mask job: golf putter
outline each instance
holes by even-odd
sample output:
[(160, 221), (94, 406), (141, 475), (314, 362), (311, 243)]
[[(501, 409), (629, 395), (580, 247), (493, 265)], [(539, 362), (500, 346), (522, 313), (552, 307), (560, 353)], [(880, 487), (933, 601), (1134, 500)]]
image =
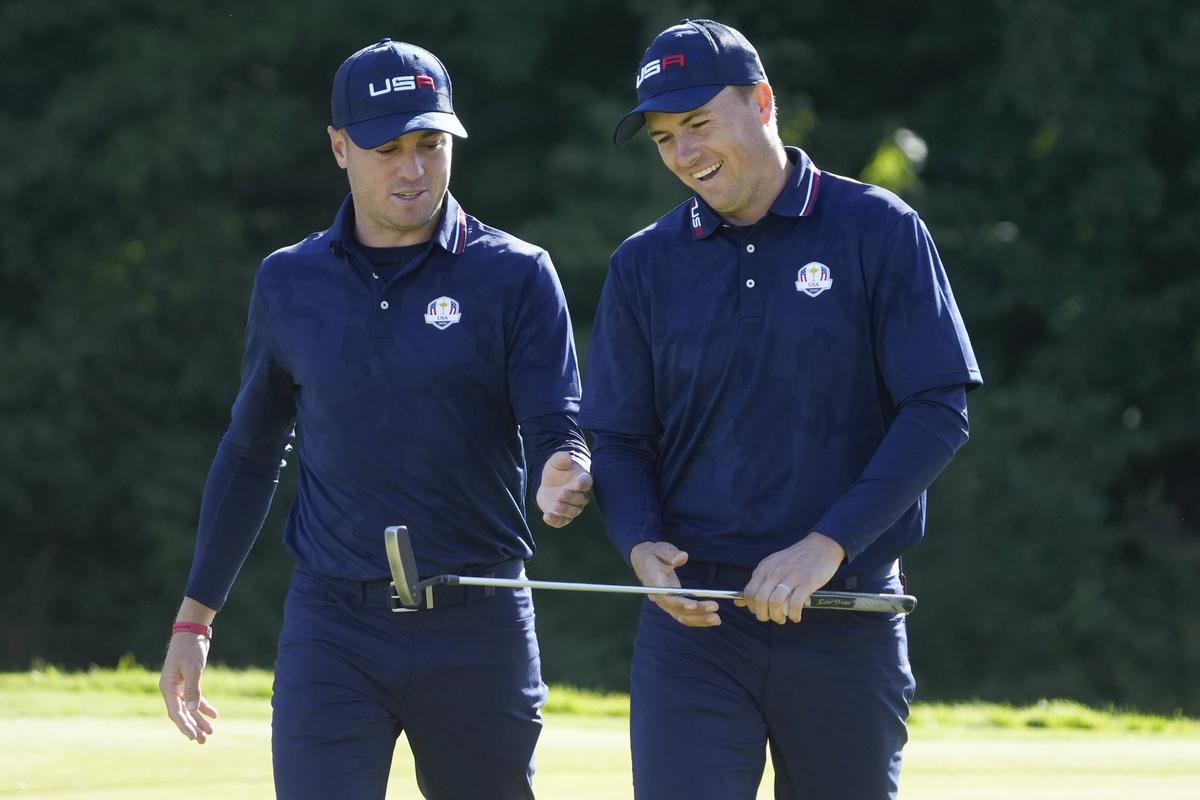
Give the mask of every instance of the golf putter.
[[(644, 595), (669, 595), (708, 599), (742, 599), (741, 590), (727, 590), (563, 582), (450, 575), (442, 575), (421, 579), (418, 574), (407, 527), (402, 525), (385, 528), (385, 547), (393, 579), (394, 597), (401, 606), (392, 611), (404, 611), (416, 606), (422, 593), (430, 594), (433, 586), (444, 585), (520, 588)], [(917, 599), (910, 595), (817, 591), (805, 599), (804, 608), (873, 612), (892, 614), (908, 614), (917, 606)]]

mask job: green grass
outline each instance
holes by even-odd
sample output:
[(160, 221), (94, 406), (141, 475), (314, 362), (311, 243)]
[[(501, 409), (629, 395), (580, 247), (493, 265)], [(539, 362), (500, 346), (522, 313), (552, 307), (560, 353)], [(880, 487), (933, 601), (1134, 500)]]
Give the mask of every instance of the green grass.
[[(67, 673), (51, 668), (0, 675), (0, 796), (62, 800), (142, 800), (184, 796), (199, 790), (229, 800), (271, 798), (269, 735), (271, 673), (211, 667), (205, 675), (204, 692), (221, 712), (216, 735), (202, 748), (181, 738), (166, 718), (155, 673), (129, 664), (120, 669)], [(1112, 709), (1096, 709), (1061, 700), (1020, 707), (992, 704), (918, 704), (913, 708), (901, 796), (915, 800), (1051, 800), (1114, 800), (1152, 794), (1161, 797), (1200, 797), (1200, 720), (1146, 715)], [(541, 800), (613, 800), (630, 797), (627, 725), (628, 698), (620, 694), (601, 695), (555, 685), (545, 710), (546, 728), (539, 746), (536, 785)], [(389, 797), (417, 798), (408, 747), (398, 746)], [(770, 798), (770, 765), (759, 798)]]
[(913, 707), (909, 722), (910, 728), (926, 731), (941, 729), (957, 730), (972, 729), (1070, 731), (1089, 731), (1111, 733), (1150, 733), (1162, 735), (1200, 736), (1200, 721), (1180, 715), (1170, 717), (1125, 711), (1113, 708), (1097, 709), (1066, 700), (1043, 700), (1033, 705), (1020, 707), (991, 703), (941, 704), (918, 704)]

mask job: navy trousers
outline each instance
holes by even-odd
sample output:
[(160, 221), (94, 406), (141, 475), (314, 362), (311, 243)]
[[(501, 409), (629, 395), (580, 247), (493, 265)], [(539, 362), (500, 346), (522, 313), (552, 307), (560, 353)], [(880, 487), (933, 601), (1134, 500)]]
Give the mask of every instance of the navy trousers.
[(494, 595), (463, 605), (403, 613), (389, 611), (382, 591), (364, 591), (363, 585), (294, 573), (285, 604), (285, 620), (279, 640), (273, 698), (272, 747), (276, 793), (279, 800), (383, 800), (396, 741), (403, 730), (412, 749), (421, 793), (432, 800), (464, 800), (483, 797), (510, 800), (532, 798), (533, 751), (542, 727), (540, 709), (545, 700), (530, 590), (497, 589)]
[[(907, 739), (906, 719), (915, 684), (908, 659), (904, 618), (854, 612), (806, 610), (800, 624), (761, 623), (746, 610), (721, 600), (721, 625), (713, 628), (685, 628), (647, 600), (643, 607), (632, 664), (631, 739), (636, 800), (753, 800), (762, 778), (768, 746), (775, 771), (775, 798), (793, 800), (883, 800), (896, 797), (902, 748)], [(899, 576), (859, 586), (858, 591), (900, 593)], [(702, 585), (705, 577), (689, 573), (687, 565), (679, 572), (685, 586)]]

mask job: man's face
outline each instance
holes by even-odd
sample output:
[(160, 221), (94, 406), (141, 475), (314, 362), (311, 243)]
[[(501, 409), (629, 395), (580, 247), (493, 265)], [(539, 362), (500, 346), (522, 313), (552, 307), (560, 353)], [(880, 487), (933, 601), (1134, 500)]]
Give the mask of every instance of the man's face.
[(433, 235), (448, 186), (451, 171), (452, 137), (445, 132), (424, 130), (410, 132), (369, 150), (358, 148), (345, 132), (330, 127), (331, 146), (338, 164), (346, 170), (353, 198), (356, 217), (356, 233), (360, 241), (369, 246), (398, 246), (416, 244), (429, 240)]
[(645, 112), (647, 133), (656, 144), (665, 166), (724, 218), (736, 225), (752, 224), (765, 214), (777, 193), (781, 150), (769, 135), (772, 101), (770, 87), (763, 82), (751, 90), (729, 85), (708, 103), (694, 110), (680, 113)]

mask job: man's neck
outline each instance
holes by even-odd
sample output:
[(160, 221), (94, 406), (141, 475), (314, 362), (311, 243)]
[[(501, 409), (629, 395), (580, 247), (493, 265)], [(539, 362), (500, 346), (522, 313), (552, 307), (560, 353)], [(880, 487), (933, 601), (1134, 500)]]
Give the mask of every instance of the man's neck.
[(355, 205), (354, 231), (356, 240), (362, 245), (379, 248), (388, 247), (400, 247), (425, 243), (431, 240), (436, 234), (442, 218), (446, 204), (445, 195), (430, 221), (416, 228), (398, 228), (375, 223), (365, 218)]
[(786, 186), (795, 167), (791, 160), (787, 156), (786, 152), (780, 144), (773, 151), (774, 162), (768, 171), (766, 179), (758, 195), (766, 200), (734, 218), (730, 217), (724, 217), (729, 224), (741, 227), (747, 227), (755, 224), (766, 216)]
[(395, 231), (363, 226), (360, 222), (356, 222), (355, 229), (355, 236), (358, 242), (366, 247), (381, 248), (401, 247), (426, 243), (432, 239), (437, 226), (436, 221), (418, 229), (402, 231)]

